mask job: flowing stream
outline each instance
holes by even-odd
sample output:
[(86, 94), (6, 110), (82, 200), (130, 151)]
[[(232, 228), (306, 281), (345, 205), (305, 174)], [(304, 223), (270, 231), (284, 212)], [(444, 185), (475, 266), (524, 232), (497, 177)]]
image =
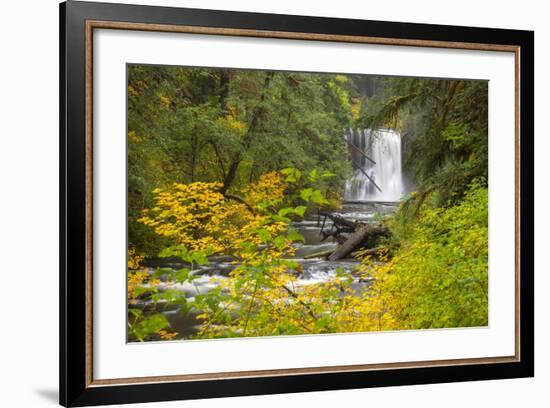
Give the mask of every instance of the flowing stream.
[[(379, 217), (395, 211), (396, 205), (403, 193), (403, 186), (401, 168), (401, 138), (399, 134), (391, 130), (372, 131), (368, 130), (350, 131), (345, 135), (349, 145), (350, 157), (356, 169), (353, 177), (345, 183), (345, 203), (342, 210), (335, 213), (349, 220), (367, 223), (377, 223)], [(303, 220), (293, 223), (293, 227), (304, 236), (306, 242), (296, 244), (296, 252), (294, 260), (300, 263), (302, 271), (294, 284), (295, 288), (322, 283), (335, 278), (337, 269), (341, 268), (350, 273), (353, 280), (352, 285), (359, 293), (371, 282), (354, 275), (353, 271), (360, 262), (353, 258), (330, 261), (325, 259), (327, 252), (335, 249), (338, 245), (332, 237), (322, 240), (321, 229), (330, 230), (332, 223), (330, 219), (319, 219), (313, 214)], [(208, 266), (202, 267), (196, 272), (199, 276), (193, 283), (186, 282), (182, 284), (162, 283), (157, 287), (161, 290), (181, 290), (190, 301), (196, 295), (206, 293), (222, 283), (236, 266), (229, 257), (210, 257)], [(136, 307), (151, 309), (166, 315), (173, 329), (185, 338), (197, 332), (200, 324), (193, 314), (183, 315), (177, 305), (154, 304), (149, 301), (140, 301)], [(158, 267), (170, 267), (178, 269), (190, 266), (175, 259), (163, 259), (147, 263), (151, 273)], [(376, 188), (375, 183), (381, 191)]]
[[(352, 258), (335, 261), (329, 261), (320, 256), (314, 256), (336, 248), (337, 244), (331, 236), (322, 242), (321, 230), (324, 219), (311, 216), (293, 223), (293, 227), (299, 231), (305, 238), (305, 242), (296, 244), (296, 252), (294, 260), (301, 264), (302, 271), (294, 285), (297, 290), (301, 287), (326, 282), (335, 278), (337, 268), (343, 268), (346, 272), (350, 272), (353, 280), (352, 286), (359, 292), (371, 282), (353, 275), (353, 271), (360, 262)], [(158, 286), (159, 290), (181, 290), (189, 301), (196, 295), (207, 293), (226, 279), (229, 274), (236, 266), (229, 257), (218, 256), (210, 258), (209, 265), (200, 268), (196, 273), (200, 276), (191, 283), (176, 284), (163, 282)], [(172, 327), (180, 336), (187, 337), (197, 332), (199, 327), (199, 323), (193, 314), (186, 316), (180, 313), (178, 305), (165, 305), (161, 303), (154, 305), (149, 301), (140, 301), (136, 306), (142, 308), (154, 309), (166, 315)], [(393, 212), (396, 208), (393, 203), (346, 203), (341, 211), (336, 213), (347, 219), (376, 223), (379, 216)], [(158, 267), (171, 267), (177, 269), (190, 266), (176, 259), (164, 259), (151, 261), (147, 264), (151, 273)], [(324, 226), (325, 230), (330, 229), (332, 222), (327, 218)]]

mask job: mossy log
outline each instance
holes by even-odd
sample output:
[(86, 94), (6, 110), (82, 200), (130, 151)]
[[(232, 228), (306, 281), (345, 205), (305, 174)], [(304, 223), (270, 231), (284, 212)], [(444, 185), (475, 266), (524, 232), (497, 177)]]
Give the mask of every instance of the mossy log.
[(358, 224), (354, 232), (343, 244), (339, 245), (336, 249), (327, 259), (331, 261), (335, 261), (344, 258), (351, 253), (360, 248), (366, 246), (367, 248), (377, 242), (380, 237), (390, 237), (390, 232), (388, 228), (381, 225), (373, 226), (366, 224)]
[(375, 248), (378, 242), (381, 237), (390, 237), (392, 232), (385, 226), (380, 224), (376, 225), (368, 224), (349, 220), (339, 215), (328, 212), (320, 211), (318, 216), (323, 216), (332, 220), (333, 226), (327, 231), (321, 229), (322, 241), (331, 236), (340, 244), (328, 257), (328, 260), (333, 261), (344, 258), (356, 250), (362, 248)]

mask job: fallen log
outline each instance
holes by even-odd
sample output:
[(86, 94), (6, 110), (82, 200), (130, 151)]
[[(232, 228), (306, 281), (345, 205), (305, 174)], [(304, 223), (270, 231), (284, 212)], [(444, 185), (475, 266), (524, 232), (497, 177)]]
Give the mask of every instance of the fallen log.
[(321, 217), (322, 216), (326, 217), (332, 220), (335, 225), (337, 225), (350, 228), (354, 230), (356, 226), (356, 222), (349, 220), (348, 220), (343, 217), (339, 215), (328, 212), (323, 211), (319, 211), (318, 213)]
[(364, 246), (368, 247), (370, 246), (374, 246), (377, 240), (381, 237), (389, 237), (390, 233), (389, 229), (383, 226), (370, 226), (366, 224), (358, 224), (358, 225), (354, 232), (344, 243), (337, 247), (335, 251), (328, 257), (328, 260), (335, 261), (344, 258), (357, 249)]
[[(328, 260), (333, 261), (341, 259), (347, 256), (359, 248), (374, 248), (373, 251), (376, 251), (376, 247), (381, 237), (390, 237), (391, 233), (389, 229), (381, 224), (375, 225), (349, 220), (340, 215), (324, 211), (319, 211), (317, 216), (331, 219), (333, 223), (328, 231), (324, 230), (325, 224), (324, 220), (320, 233), (322, 237), (321, 242), (331, 236), (338, 242), (339, 246), (328, 255)], [(314, 254), (320, 256), (326, 254)]]
[(319, 252), (306, 255), (303, 256), (303, 260), (304, 259), (325, 258), (332, 254), (335, 251), (333, 249), (322, 251)]
[(347, 240), (334, 251), (328, 258), (329, 261), (335, 261), (343, 258), (349, 254), (357, 248), (363, 241), (368, 235), (369, 229), (366, 225), (362, 225), (352, 234), (348, 240)]
[[(356, 222), (348, 220), (341, 216), (329, 212), (319, 211), (317, 216), (323, 216), (324, 218), (322, 226), (320, 232), (321, 238), (322, 236), (321, 242), (325, 241), (330, 236), (334, 237), (337, 242), (341, 244), (340, 238), (345, 234), (354, 233), (356, 226)], [(325, 230), (325, 224), (326, 218), (332, 219), (333, 223), (329, 231)]]

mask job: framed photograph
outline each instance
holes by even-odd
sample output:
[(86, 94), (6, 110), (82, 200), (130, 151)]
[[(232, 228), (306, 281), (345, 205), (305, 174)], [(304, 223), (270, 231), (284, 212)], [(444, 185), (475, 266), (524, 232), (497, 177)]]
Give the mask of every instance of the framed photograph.
[(524, 377), (534, 376), (533, 263), (533, 158), (534, 32), (525, 31), (67, 1), (60, 6), (60, 189), (61, 193), (60, 314), (60, 402), (64, 407)]

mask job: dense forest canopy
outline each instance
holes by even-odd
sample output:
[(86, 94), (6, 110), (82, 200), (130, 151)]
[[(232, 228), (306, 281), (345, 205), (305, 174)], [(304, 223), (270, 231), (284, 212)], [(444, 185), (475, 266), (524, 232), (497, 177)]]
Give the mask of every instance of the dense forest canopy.
[(174, 182), (223, 181), (222, 191), (230, 192), (258, 179), (264, 173), (291, 167), (306, 172), (316, 169), (333, 173), (331, 192), (335, 198), (341, 195), (343, 181), (352, 172), (343, 135), (345, 128), (356, 127), (375, 128), (382, 127), (393, 128), (403, 133), (405, 146), (405, 166), (420, 191), (439, 189), (441, 203), (461, 197), (472, 180), (479, 177), (487, 178), (487, 96), (487, 81), (446, 80), (350, 75), (342, 75), (137, 65), (128, 65), (128, 145), (130, 234), (138, 248), (152, 254), (150, 244), (156, 240), (136, 220), (141, 210), (153, 205), (151, 190)]
[[(144, 65), (128, 65), (128, 182), (129, 306), (144, 298), (178, 305), (181, 314), (193, 312), (202, 323), (198, 337), (216, 337), (483, 325), (487, 320), (487, 261), (488, 81), (461, 80)], [(363, 129), (395, 129), (402, 137), (404, 170), (411, 182), (395, 215), (381, 219), (384, 230), (375, 255), (356, 253), (362, 263), (352, 274), (377, 282), (359, 297), (346, 273), (339, 268), (332, 282), (302, 290), (292, 288), (303, 267), (290, 259), (295, 255), (297, 243), (304, 240), (292, 226), (294, 221), (317, 212), (342, 208), (344, 183), (356, 170), (350, 159), (346, 130)], [(231, 256), (238, 265), (225, 282), (208, 293), (186, 299), (177, 290), (154, 288), (162, 282), (192, 283), (196, 265), (207, 265), (212, 255)], [(133, 339), (170, 339), (175, 337), (163, 315), (131, 306), (128, 331)], [(192, 267), (178, 270), (159, 268), (151, 275), (141, 262), (159, 257), (179, 257)], [(291, 299), (280, 305), (279, 299)]]
[[(128, 102), (128, 123), (129, 205), (131, 237), (146, 234), (135, 220), (141, 210), (153, 205), (151, 190), (174, 182), (219, 181), (223, 183), (222, 190), (227, 193), (237, 191), (248, 183), (256, 181), (266, 172), (292, 167), (308, 173), (314, 169), (333, 173), (332, 185), (335, 196), (341, 190), (344, 178), (352, 172), (346, 157), (347, 148), (343, 136), (343, 129), (354, 125), (354, 104), (358, 97), (356, 86), (348, 77), (340, 75), (169, 67), (130, 65), (129, 69)], [(148, 250), (145, 240), (133, 242), (142, 250)]]
[(481, 177), (487, 180), (488, 164), (488, 81), (444, 80), (409, 78), (397, 78), (385, 77), (379, 94), (371, 100), (360, 122), (366, 127), (391, 127), (401, 130), (405, 140), (405, 168), (411, 172), (415, 184), (420, 190), (437, 189), (440, 194), (440, 203), (454, 202), (462, 198), (469, 184), (476, 178)]

